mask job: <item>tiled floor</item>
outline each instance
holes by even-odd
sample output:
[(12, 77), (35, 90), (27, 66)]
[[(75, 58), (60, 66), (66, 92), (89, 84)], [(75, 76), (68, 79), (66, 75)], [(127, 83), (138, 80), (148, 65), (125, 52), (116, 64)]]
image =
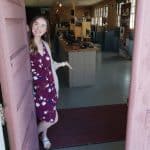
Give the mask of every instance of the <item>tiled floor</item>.
[[(60, 85), (60, 101), (58, 105), (58, 108), (71, 108), (82, 107), (100, 105), (104, 105), (126, 103), (127, 100), (130, 81), (131, 64), (131, 60), (126, 60), (122, 58), (118, 57), (119, 56), (115, 53), (103, 53), (97, 52), (97, 56), (96, 77), (96, 81), (94, 86), (88, 87), (73, 88), (69, 88), (63, 85)], [(58, 149), (61, 150), (124, 150), (124, 141), (119, 141), (117, 142), (116, 142), (100, 144), (87, 145), (74, 147)]]

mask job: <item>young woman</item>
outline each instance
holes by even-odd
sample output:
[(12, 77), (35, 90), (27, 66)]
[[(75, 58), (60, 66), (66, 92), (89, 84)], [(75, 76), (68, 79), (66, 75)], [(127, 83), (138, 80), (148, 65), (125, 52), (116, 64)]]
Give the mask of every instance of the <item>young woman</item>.
[(44, 17), (40, 16), (35, 18), (34, 18), (31, 24), (31, 34), (29, 46), (30, 50), (30, 56), (31, 68), (33, 79), (33, 84), (34, 92), (33, 92), (36, 111), (37, 117), (40, 122), (38, 125), (38, 134), (42, 133), (41, 136), (41, 140), (45, 149), (49, 149), (51, 146), (51, 144), (47, 136), (47, 129), (53, 125), (58, 121), (58, 114), (56, 109), (56, 105), (58, 101), (58, 81), (56, 73), (56, 69), (60, 67), (68, 66), (70, 69), (71, 67), (68, 62), (64, 62), (58, 63), (54, 61), (53, 61), (48, 43), (45, 42), (43, 38), (44, 38), (45, 34), (49, 31), (48, 29), (49, 25), (47, 20)]

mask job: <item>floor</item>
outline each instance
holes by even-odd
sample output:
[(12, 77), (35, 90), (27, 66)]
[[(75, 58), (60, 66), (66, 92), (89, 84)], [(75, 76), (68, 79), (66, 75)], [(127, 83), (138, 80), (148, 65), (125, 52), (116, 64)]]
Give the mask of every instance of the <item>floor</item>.
[[(83, 107), (101, 105), (107, 105), (125, 103), (127, 102), (129, 86), (130, 84), (131, 62), (131, 60), (127, 60), (118, 56), (117, 53), (107, 52), (103, 53), (99, 52), (97, 52), (97, 58), (96, 75), (96, 81), (94, 85), (89, 87), (71, 88), (69, 88), (61, 83), (61, 80), (60, 83), (60, 101), (58, 105), (58, 108), (72, 108)], [(61, 150), (124, 150), (125, 145), (124, 147), (125, 142), (123, 141), (119, 141), (115, 142), (99, 144), (87, 145), (73, 147), (58, 149)]]
[(106, 53), (97, 52), (96, 75), (96, 81), (94, 85), (92, 86), (86, 87), (70, 88), (67, 86), (62, 85), (60, 80), (60, 100), (57, 107), (60, 108), (70, 108), (85, 107), (90, 106), (116, 104), (125, 103), (127, 100), (128, 96), (128, 92), (130, 81), (131, 64), (131, 60), (125, 60), (125, 59), (118, 56), (117, 53), (105, 52)]
[(120, 141), (118, 142), (113, 142), (109, 143), (97, 144), (89, 145), (79, 146), (66, 148), (56, 149), (59, 150), (124, 150), (125, 146), (125, 145), (124, 141)]

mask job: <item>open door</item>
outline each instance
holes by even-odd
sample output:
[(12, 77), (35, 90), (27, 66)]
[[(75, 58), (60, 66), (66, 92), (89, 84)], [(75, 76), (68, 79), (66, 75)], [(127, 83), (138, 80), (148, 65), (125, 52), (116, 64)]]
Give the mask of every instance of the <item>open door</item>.
[(9, 141), (11, 150), (39, 150), (37, 131), (36, 118), (34, 108), (34, 104), (32, 94), (32, 84), (30, 68), (28, 49), (26, 28), (26, 24), (24, 0), (0, 0), (0, 73), (1, 85), (5, 111), (7, 128), (8, 132)]
[(127, 128), (126, 145), (126, 150), (150, 150), (150, 10), (149, 8), (150, 4), (150, 0), (137, 0), (137, 6), (136, 21), (135, 34), (134, 47), (134, 51), (132, 67), (133, 67), (132, 72), (132, 77), (130, 95), (129, 101), (128, 120)]

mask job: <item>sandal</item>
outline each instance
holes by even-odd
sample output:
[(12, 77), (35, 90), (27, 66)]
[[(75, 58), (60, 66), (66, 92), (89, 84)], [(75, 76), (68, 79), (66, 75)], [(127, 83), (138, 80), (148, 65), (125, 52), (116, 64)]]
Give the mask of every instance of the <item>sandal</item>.
[(41, 141), (43, 145), (44, 149), (49, 150), (51, 148), (51, 144), (50, 140), (46, 137), (43, 137), (42, 136)]
[(42, 140), (43, 145), (44, 149), (49, 150), (51, 147), (51, 143), (48, 139), (46, 140)]

